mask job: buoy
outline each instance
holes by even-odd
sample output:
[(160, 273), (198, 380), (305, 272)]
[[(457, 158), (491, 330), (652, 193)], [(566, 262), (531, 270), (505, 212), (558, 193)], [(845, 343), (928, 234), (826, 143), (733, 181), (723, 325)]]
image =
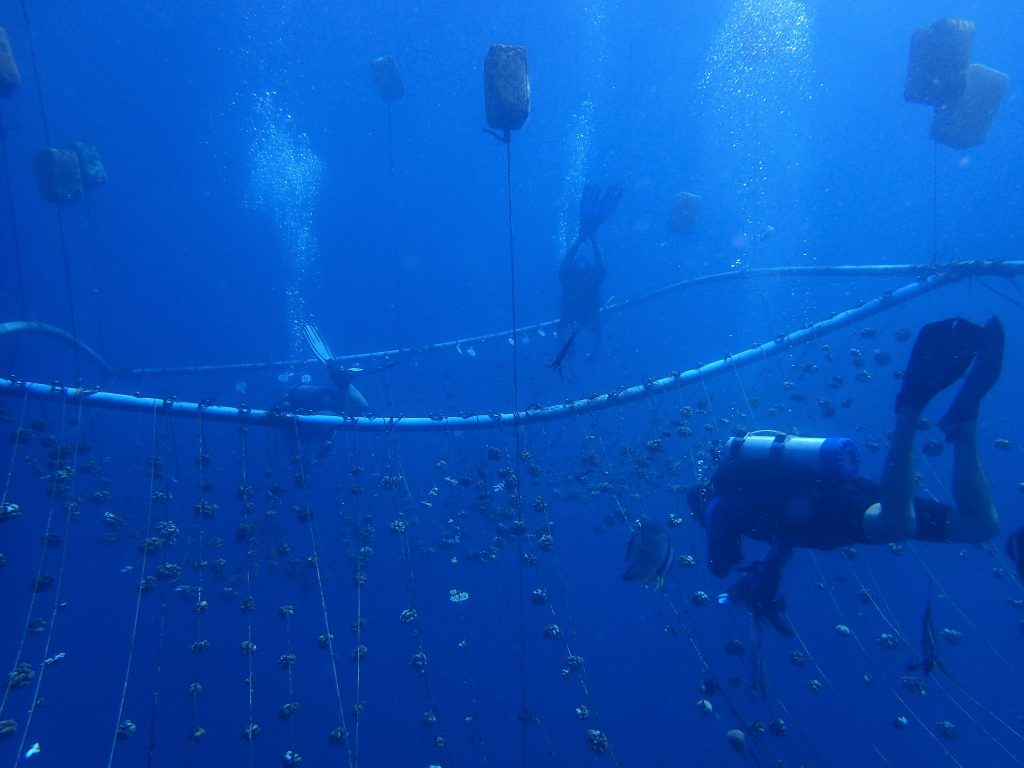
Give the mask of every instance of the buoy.
[(0, 27), (0, 96), (10, 96), (20, 83), (20, 73), (10, 45), (10, 40), (5, 28)]
[(1005, 73), (969, 61), (975, 30), (975, 24), (969, 20), (944, 18), (915, 31), (912, 38), (904, 94), (906, 100), (930, 105), (935, 108), (929, 135), (933, 140), (957, 149), (971, 148), (983, 142), (1007, 88), (1008, 77)]
[(681, 234), (690, 234), (693, 230), (701, 200), (700, 196), (691, 193), (681, 192), (674, 198), (669, 222), (669, 226), (672, 231)]
[(48, 201), (62, 203), (80, 199), (83, 193), (83, 181), (78, 159), (74, 151), (68, 149), (48, 148), (35, 152), (35, 162), (37, 178), (42, 197)]
[(918, 28), (914, 33), (911, 42), (904, 96), (907, 101), (937, 106), (949, 103), (958, 97), (966, 87), (966, 71), (969, 65), (975, 29), (973, 22), (961, 19), (943, 18), (935, 21), (927, 27)]
[(395, 59), (392, 55), (375, 58), (371, 62), (371, 72), (375, 85), (382, 100), (386, 102), (396, 101), (404, 95), (404, 84)]
[(67, 147), (76, 155), (83, 186), (87, 188), (97, 187), (107, 182), (107, 174), (96, 146), (76, 141)]
[(983, 143), (1008, 85), (1008, 75), (980, 64), (971, 64), (966, 71), (966, 87), (956, 99), (949, 103), (936, 107), (929, 134), (932, 139), (957, 149), (966, 149)]
[(490, 128), (503, 133), (507, 141), (510, 130), (520, 130), (528, 118), (530, 106), (530, 85), (526, 50), (524, 46), (494, 44), (488, 51), (484, 65), (484, 88), (486, 119)]

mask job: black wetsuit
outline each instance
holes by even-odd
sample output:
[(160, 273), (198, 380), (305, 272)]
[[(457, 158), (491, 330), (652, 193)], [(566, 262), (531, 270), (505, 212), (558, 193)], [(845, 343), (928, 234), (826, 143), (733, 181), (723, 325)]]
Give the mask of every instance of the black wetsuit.
[[(879, 483), (860, 477), (827, 476), (805, 467), (784, 467), (772, 462), (727, 462), (718, 467), (704, 495), (710, 499), (705, 510), (709, 568), (719, 578), (726, 576), (744, 561), (740, 543), (743, 536), (771, 544), (774, 550), (801, 548), (827, 550), (859, 543), (870, 543), (861, 529), (864, 512), (881, 498)], [(945, 525), (951, 506), (918, 496), (915, 500), (917, 527), (914, 539), (945, 542)]]
[(589, 326), (595, 337), (595, 344), (600, 335), (600, 312), (602, 304), (601, 289), (607, 273), (603, 255), (597, 246), (593, 245), (593, 253), (589, 259), (580, 253), (580, 243), (576, 243), (560, 265), (559, 274), (562, 290), (561, 306), (559, 326), (559, 338), (567, 338), (573, 329)]

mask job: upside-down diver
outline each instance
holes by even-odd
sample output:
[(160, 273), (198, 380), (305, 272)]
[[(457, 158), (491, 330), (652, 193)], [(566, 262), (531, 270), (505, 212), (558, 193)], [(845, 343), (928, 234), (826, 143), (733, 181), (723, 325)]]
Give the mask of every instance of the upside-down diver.
[[(562, 347), (550, 367), (561, 375), (562, 366), (580, 330), (586, 326), (593, 336), (592, 354), (596, 352), (602, 333), (600, 321), (601, 300), (601, 288), (607, 273), (605, 257), (596, 239), (597, 230), (616, 208), (623, 194), (622, 186), (615, 184), (608, 186), (602, 194), (600, 185), (591, 183), (585, 187), (580, 203), (579, 232), (560, 264), (559, 274), (562, 290), (558, 335)], [(587, 241), (591, 246), (591, 253), (588, 258), (580, 250)]]

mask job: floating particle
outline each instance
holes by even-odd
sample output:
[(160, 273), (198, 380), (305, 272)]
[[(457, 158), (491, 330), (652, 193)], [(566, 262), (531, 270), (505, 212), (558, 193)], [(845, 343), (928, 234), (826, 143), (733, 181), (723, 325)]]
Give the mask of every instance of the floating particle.
[(883, 633), (878, 637), (878, 642), (881, 647), (887, 650), (895, 650), (899, 648), (901, 643), (898, 637), (889, 633)]
[(958, 630), (950, 628), (943, 628), (940, 633), (944, 640), (945, 640), (952, 645), (959, 645), (963, 639), (963, 634)]
[(607, 736), (602, 731), (595, 729), (587, 730), (586, 741), (587, 745), (591, 750), (597, 754), (603, 754), (607, 751), (609, 744)]
[(947, 720), (936, 722), (935, 728), (937, 733), (945, 739), (954, 739), (957, 735), (957, 728), (953, 723)]
[(913, 676), (903, 676), (901, 679), (901, 684), (903, 688), (912, 693), (922, 696), (926, 694), (926, 687), (923, 681)]

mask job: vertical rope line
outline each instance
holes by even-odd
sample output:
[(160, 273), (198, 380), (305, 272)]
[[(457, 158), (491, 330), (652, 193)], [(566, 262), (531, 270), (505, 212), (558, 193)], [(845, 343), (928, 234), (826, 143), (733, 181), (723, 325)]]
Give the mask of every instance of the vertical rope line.
[(938, 254), (939, 250), (938, 245), (938, 142), (933, 140), (933, 164), (932, 162), (933, 178), (932, 211), (932, 224), (933, 246), (932, 263), (935, 264), (938, 259)]
[[(194, 506), (193, 513), (196, 535), (196, 556), (193, 565), (196, 571), (198, 583), (195, 589), (195, 602), (193, 609), (196, 616), (195, 627), (195, 639), (190, 648), (193, 658), (193, 681), (198, 684), (196, 692), (201, 690), (200, 676), (201, 660), (209, 644), (202, 636), (204, 567), (203, 562), (204, 528), (205, 516), (210, 513), (205, 497), (204, 478), (204, 458), (205, 453), (203, 416), (200, 410), (198, 417), (198, 446), (195, 460), (198, 468), (199, 499)], [(199, 696), (194, 694), (191, 700), (191, 712), (190, 733), (195, 734), (201, 731), (201, 727), (197, 726), (198, 704)], [(188, 766), (193, 765), (194, 747), (198, 740), (194, 738), (189, 740)], [(243, 733), (247, 735), (250, 742), (252, 738), (251, 723)]]
[[(427, 699), (427, 708), (424, 714), (423, 724), (440, 733), (434, 739), (435, 747), (442, 748), (450, 765), (456, 765), (449, 743), (431, 677), (429, 661), (426, 654), (423, 625), (417, 601), (417, 585), (413, 560), (413, 548), (408, 531), (410, 518), (413, 525), (419, 524), (415, 514), (415, 499), (410, 488), (396, 434), (390, 431), (384, 434), (389, 438), (386, 449), (394, 458), (403, 493), (393, 495), (395, 517), (390, 526), (390, 531), (398, 536), (400, 543), (400, 559), (404, 563), (407, 576), (406, 592), (408, 609), (402, 612), (400, 620), (413, 626), (413, 638), (417, 646), (410, 665), (417, 671), (424, 683)], [(469, 691), (470, 711), (478, 712), (469, 661), (469, 643), (461, 644), (464, 651), (466, 685)], [(472, 740), (480, 746), (482, 767), (488, 766), (486, 743), (482, 735), (477, 716), (472, 721)], [(454, 497), (449, 492), (449, 502), (454, 509), (456, 505)], [(418, 660), (423, 660), (422, 665), (417, 665)], [(460, 620), (464, 617), (460, 610)]]
[[(54, 500), (62, 500), (65, 514), (64, 531), (61, 546), (60, 566), (55, 584), (54, 598), (42, 658), (33, 693), (17, 754), (23, 755), (33, 719), (40, 702), (40, 692), (50, 656), (56, 623), (61, 603), (60, 597), (64, 578), (71, 519), (75, 506), (74, 498), (81, 433), (82, 400), (80, 399), (75, 421), (76, 427), (74, 442), (70, 446), (65, 443), (64, 432), (67, 415), (67, 396), (62, 400), (61, 427), (56, 450), (56, 459), (53, 464), (53, 480), (49, 491)], [(47, 542), (53, 532), (54, 514), (51, 506), (44, 535), (39, 570), (33, 585), (33, 606), (35, 601), (36, 586), (42, 574), (41, 568), (46, 556)], [(66, 468), (64, 464), (65, 449), (71, 450), (71, 466)], [(69, 478), (66, 488), (61, 487), (63, 477)]]
[[(248, 723), (254, 723), (254, 657), (256, 649), (253, 639), (253, 611), (249, 610), (246, 614), (247, 666), (247, 679), (246, 677)], [(248, 470), (248, 427), (243, 425), (239, 428), (240, 438), (241, 481), (239, 487), (238, 496), (242, 502), (244, 519), (248, 521), (251, 492)], [(245, 573), (247, 597), (252, 595), (252, 580), (255, 555), (255, 537), (249, 534), (246, 539)], [(253, 764), (253, 743), (251, 739), (247, 746), (247, 763), (250, 768)]]
[(96, 329), (98, 340), (98, 348), (103, 354), (107, 353), (102, 310), (105, 303), (98, 287), (100, 283), (99, 276), (94, 217), (94, 208), (91, 195), (86, 193), (85, 198), (88, 233), (87, 237), (90, 268), (93, 282), (96, 287), (92, 291), (94, 306)]
[[(45, 107), (29, 17), (25, 0), (19, 0), (26, 32), (26, 40), (35, 82), (35, 86), (43, 127), (45, 142), (48, 147), (52, 145), (51, 136), (47, 113)], [(63, 216), (63, 203), (58, 202), (56, 206), (57, 214), (59, 246), (64, 268), (64, 279), (69, 309), (71, 335), (78, 342), (76, 316), (73, 297), (71, 276), (65, 236)], [(76, 381), (80, 384), (80, 353), (76, 343), (75, 364)]]
[[(517, 522), (522, 522), (521, 485), (521, 427), (519, 421), (519, 385), (517, 300), (513, 216), (511, 140), (506, 137), (507, 215), (508, 219), (509, 261), (511, 292), (511, 303), (513, 366), (514, 442), (515, 447), (514, 468), (516, 484), (513, 500)], [(526, 641), (525, 636), (524, 573), (522, 536), (517, 538), (518, 574), (519, 662), (519, 673), (521, 689), (522, 753), (523, 766), (527, 765), (528, 725), (530, 721), (526, 680)]]
[[(324, 578), (321, 568), (317, 543), (316, 516), (310, 513), (308, 527), (314, 567), (328, 651), (330, 655), (332, 675), (338, 709), (338, 726), (335, 730), (345, 741), (348, 768), (354, 768), (358, 761), (358, 754), (354, 755), (351, 741), (348, 737), (348, 731), (342, 698), (334, 636), (331, 630), (324, 584)], [(303, 458), (302, 441), (298, 421), (293, 421), (297, 449), (296, 454), (298, 476), (305, 478), (306, 474)], [(308, 483), (307, 485), (306, 501), (308, 502)]]
[(0, 155), (3, 161), (4, 174), (8, 197), (8, 205), (18, 286), (19, 306), (20, 317), (25, 318), (27, 314), (27, 302), (25, 292), (25, 285), (19, 234), (17, 228), (14, 189), (10, 174), (10, 166), (8, 158), (6, 139), (7, 129), (4, 123), (2, 110), (0, 110)]
[[(142, 601), (145, 590), (141, 581), (137, 590), (130, 642), (118, 711), (107, 764), (108, 768), (112, 766), (118, 742), (118, 730), (123, 718), (140, 618)], [(155, 462), (150, 464), (150, 474), (149, 495), (147, 506), (145, 530), (148, 538), (151, 527), (155, 486), (155, 480), (158, 473), (158, 466)], [(153, 412), (153, 422), (151, 446), (151, 456), (157, 456), (157, 409), (154, 405)], [(142, 552), (141, 580), (145, 578), (149, 554), (149, 547), (143, 545)]]
[(398, 244), (397, 223), (397, 189), (393, 137), (393, 115), (392, 102), (387, 101), (387, 136), (389, 175), (390, 214), (390, 229), (392, 256), (394, 267), (394, 297), (391, 303), (393, 332), (396, 336), (396, 344), (401, 335), (400, 331), (401, 311), (401, 267)]
[(150, 717), (150, 732), (146, 766), (152, 767), (156, 750), (156, 735), (157, 717), (159, 709), (159, 695), (162, 666), (167, 604), (166, 595), (166, 589), (162, 587), (158, 629), (158, 642), (156, 650), (156, 664), (153, 697), (153, 705)]
[[(28, 398), (28, 394), (26, 389), (22, 402), (17, 428), (15, 432), (10, 462), (0, 502), (0, 512), (14, 511), (8, 507), (9, 492), (19, 448), (22, 444), (21, 433), (24, 428)], [(11, 666), (12, 672), (21, 663), (32, 615), (38, 594), (33, 590), (24, 622), (14, 662)], [(0, 700), (0, 719), (2, 719), (9, 697), (13, 688), (9, 685), (5, 685)], [(45, 547), (37, 568), (37, 576), (41, 573), (42, 565), (42, 557), (45, 553)], [(46, 526), (48, 531), (49, 519)]]

